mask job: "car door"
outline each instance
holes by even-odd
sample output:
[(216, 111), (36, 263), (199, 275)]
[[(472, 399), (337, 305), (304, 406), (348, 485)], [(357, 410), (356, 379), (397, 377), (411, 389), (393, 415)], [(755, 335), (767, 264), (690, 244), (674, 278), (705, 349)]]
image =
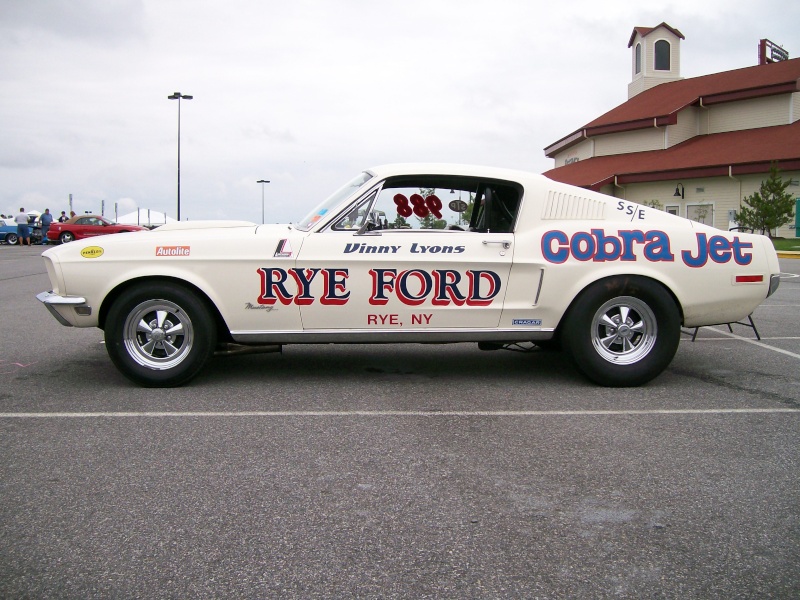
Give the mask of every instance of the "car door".
[(98, 228), (94, 225), (97, 220), (93, 217), (79, 217), (72, 226), (71, 229), (74, 234), (76, 239), (82, 239), (98, 235)]
[(477, 179), (426, 177), (395, 178), (382, 182), (350, 206), (325, 228), (306, 237), (296, 263), (316, 300), (300, 307), (304, 330), (345, 329), (396, 331), (407, 329), (481, 329), (498, 327), (513, 256), (514, 240), (511, 223), (493, 231), (491, 227), (476, 227), (484, 200), (498, 184), (491, 188)]

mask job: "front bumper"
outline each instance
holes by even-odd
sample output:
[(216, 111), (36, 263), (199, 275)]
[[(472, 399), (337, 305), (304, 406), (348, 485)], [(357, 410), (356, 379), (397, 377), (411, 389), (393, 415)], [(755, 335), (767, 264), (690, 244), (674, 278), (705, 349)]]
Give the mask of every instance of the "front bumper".
[(74, 326), (58, 311), (57, 307), (67, 307), (72, 306), (77, 307), (82, 305), (82, 315), (91, 314), (91, 307), (86, 306), (86, 299), (81, 297), (64, 297), (49, 291), (37, 294), (36, 298), (45, 305), (48, 310), (57, 321), (63, 325), (69, 327)]

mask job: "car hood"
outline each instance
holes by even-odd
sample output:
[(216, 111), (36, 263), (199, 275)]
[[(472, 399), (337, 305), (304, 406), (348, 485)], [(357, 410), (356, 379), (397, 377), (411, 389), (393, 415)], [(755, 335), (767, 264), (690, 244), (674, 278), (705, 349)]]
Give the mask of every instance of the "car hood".
[(247, 221), (225, 220), (202, 220), (200, 221), (185, 221), (168, 223), (160, 226), (152, 231), (160, 233), (168, 231), (225, 228), (248, 227), (256, 227), (257, 224)]

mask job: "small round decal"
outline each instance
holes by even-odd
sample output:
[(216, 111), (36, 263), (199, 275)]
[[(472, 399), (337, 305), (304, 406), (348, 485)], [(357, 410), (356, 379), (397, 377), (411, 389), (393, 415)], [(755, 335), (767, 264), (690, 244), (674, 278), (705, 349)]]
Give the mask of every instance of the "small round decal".
[(81, 250), (80, 254), (85, 258), (97, 258), (101, 256), (104, 252), (103, 248), (96, 246), (89, 246)]
[(450, 209), (455, 212), (462, 213), (466, 211), (468, 207), (467, 203), (465, 201), (458, 199), (451, 201), (448, 205)]

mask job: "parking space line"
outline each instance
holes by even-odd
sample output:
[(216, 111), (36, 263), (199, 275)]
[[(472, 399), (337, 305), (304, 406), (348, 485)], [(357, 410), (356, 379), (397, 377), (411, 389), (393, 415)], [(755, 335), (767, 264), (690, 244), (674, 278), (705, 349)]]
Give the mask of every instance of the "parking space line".
[(800, 359), (800, 354), (777, 348), (756, 340), (740, 336), (736, 334), (714, 327), (707, 327), (706, 329), (710, 330), (727, 337), (747, 342), (748, 343), (789, 356)]
[(614, 410), (577, 410), (573, 411), (553, 410), (525, 410), (471, 411), (418, 410), (404, 411), (391, 410), (295, 411), (193, 411), (93, 412), (56, 412), (0, 413), (0, 419), (65, 419), (98, 418), (219, 418), (242, 417), (463, 417), (586, 416), (687, 415), (762, 414), (800, 413), (800, 409), (792, 408), (722, 408), (718, 409), (646, 409)]
[[(775, 336), (769, 337), (761, 336), (762, 341), (779, 340), (800, 340), (800, 336)], [(728, 340), (730, 337), (717, 337), (705, 336), (701, 338), (699, 337), (694, 341), (698, 342), (705, 341), (713, 341)], [(691, 338), (682, 338), (681, 341), (685, 341), (692, 342)]]

